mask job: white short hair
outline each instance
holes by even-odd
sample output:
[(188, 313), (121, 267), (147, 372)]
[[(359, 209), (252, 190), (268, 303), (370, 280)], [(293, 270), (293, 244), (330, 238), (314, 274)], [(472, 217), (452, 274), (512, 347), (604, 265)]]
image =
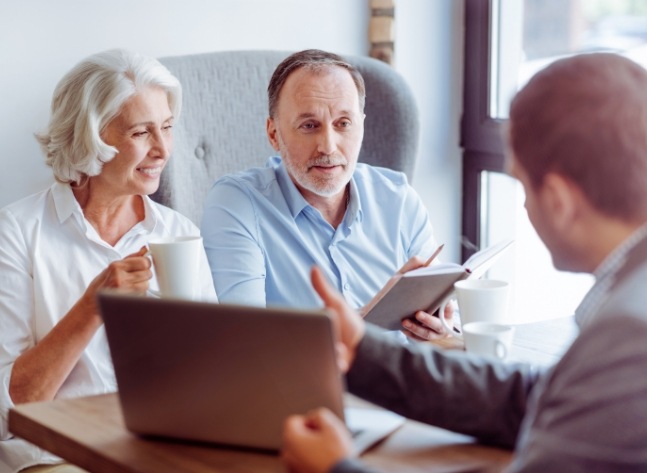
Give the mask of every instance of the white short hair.
[(124, 50), (116, 49), (95, 54), (81, 61), (61, 79), (54, 92), (51, 107), (51, 115), (47, 131), (36, 136), (46, 157), (46, 164), (52, 167), (55, 178), (60, 182), (81, 183), (88, 177), (100, 174), (103, 164), (111, 160), (117, 153), (117, 149), (106, 144), (100, 136), (105, 127), (115, 118), (126, 101), (145, 87), (154, 86), (166, 91), (170, 108), (175, 120), (179, 117), (181, 106), (181, 84), (158, 60)]

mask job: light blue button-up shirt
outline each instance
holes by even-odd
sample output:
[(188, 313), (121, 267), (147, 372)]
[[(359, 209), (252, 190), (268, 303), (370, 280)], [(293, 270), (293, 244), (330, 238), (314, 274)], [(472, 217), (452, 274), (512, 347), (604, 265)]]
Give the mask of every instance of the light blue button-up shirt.
[(322, 302), (310, 285), (310, 268), (317, 264), (336, 288), (343, 294), (350, 305), (357, 308), (366, 304), (386, 282), (411, 256), (418, 255), (426, 259), (436, 247), (426, 209), (403, 173), (358, 163), (350, 184), (350, 201), (342, 223), (335, 230), (317, 210), (307, 202), (293, 183), (279, 157), (270, 157), (265, 168), (256, 168), (223, 177), (216, 181), (207, 197), (201, 231), (219, 300), (223, 302), (258, 305), (309, 308), (321, 307)]

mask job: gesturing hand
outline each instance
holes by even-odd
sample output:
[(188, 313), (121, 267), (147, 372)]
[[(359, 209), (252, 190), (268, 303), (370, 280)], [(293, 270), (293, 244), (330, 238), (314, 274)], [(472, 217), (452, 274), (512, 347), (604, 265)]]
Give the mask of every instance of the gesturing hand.
[(305, 473), (326, 473), (339, 461), (352, 455), (353, 453), (352, 439), (343, 422), (329, 410), (325, 408), (319, 408), (305, 415), (294, 415), (287, 418), (284, 425), (282, 458), (292, 472)]
[(331, 314), (337, 342), (336, 347), (339, 367), (344, 372), (348, 371), (354, 359), (356, 348), (363, 337), (366, 329), (365, 323), (358, 313), (353, 310), (344, 299), (328, 282), (319, 268), (313, 267), (311, 273), (312, 285), (315, 290), (323, 301), (326, 308)]

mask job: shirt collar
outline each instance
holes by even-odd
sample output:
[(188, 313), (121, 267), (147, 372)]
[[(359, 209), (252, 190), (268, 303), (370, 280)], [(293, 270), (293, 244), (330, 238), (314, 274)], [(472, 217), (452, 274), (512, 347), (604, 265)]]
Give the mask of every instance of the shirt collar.
[(56, 181), (51, 187), (52, 198), (53, 198), (55, 209), (60, 223), (64, 222), (71, 216), (75, 214), (82, 218), (83, 216), (82, 210), (72, 191), (71, 187), (69, 183), (63, 183)]
[(604, 279), (615, 275), (622, 266), (626, 263), (627, 257), (631, 250), (641, 241), (645, 238), (647, 238), (647, 223), (644, 224), (636, 230), (609, 254), (595, 270), (593, 274), (596, 280)]
[(580, 328), (584, 328), (594, 320), (599, 308), (604, 302), (608, 296), (610, 291), (614, 285), (619, 274), (628, 262), (628, 258), (631, 251), (642, 241), (647, 237), (647, 224), (643, 224), (609, 254), (596, 269), (593, 273), (595, 282), (593, 286), (585, 296), (578, 307), (575, 312), (575, 317)]
[(354, 174), (350, 181), (350, 197), (344, 221), (349, 227), (354, 221), (362, 221), (363, 214), (362, 205), (358, 189)]
[(157, 206), (155, 206), (149, 196), (142, 196), (145, 210), (145, 218), (137, 225), (141, 230), (142, 233), (151, 233), (157, 229), (163, 229), (167, 227), (167, 225), (161, 216)]
[[(286, 168), (280, 157), (275, 156), (270, 158), (269, 163), (275, 167), (276, 171), (277, 180), (287, 204), (291, 214), (294, 219), (307, 207), (312, 207), (303, 196), (290, 177)], [(349, 226), (356, 220), (361, 220), (362, 212), (362, 207), (355, 179), (353, 174), (350, 181), (350, 199), (344, 219), (344, 223)]]
[(277, 180), (292, 216), (295, 219), (303, 210), (310, 205), (305, 199), (296, 186), (289, 175), (287, 170), (281, 158), (277, 156), (270, 158), (270, 163), (275, 167), (276, 171)]

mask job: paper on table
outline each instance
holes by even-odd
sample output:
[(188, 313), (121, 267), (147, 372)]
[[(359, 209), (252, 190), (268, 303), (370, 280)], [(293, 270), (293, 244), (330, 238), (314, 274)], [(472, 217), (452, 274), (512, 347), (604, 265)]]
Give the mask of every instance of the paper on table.
[(357, 455), (367, 450), (402, 426), (406, 419), (400, 415), (384, 409), (374, 408), (346, 407), (344, 410), (344, 414), (348, 428), (353, 434), (353, 440)]

